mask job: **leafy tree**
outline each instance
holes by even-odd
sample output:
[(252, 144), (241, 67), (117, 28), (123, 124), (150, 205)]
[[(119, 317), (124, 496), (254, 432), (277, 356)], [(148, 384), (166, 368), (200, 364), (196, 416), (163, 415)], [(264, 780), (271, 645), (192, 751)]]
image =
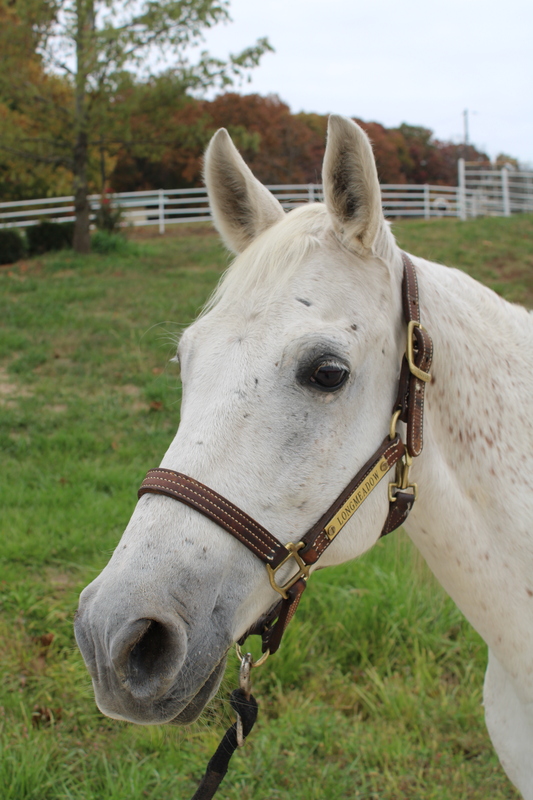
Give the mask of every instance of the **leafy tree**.
[(520, 165), (519, 160), (515, 158), (504, 153), (497, 154), (495, 161), (495, 167), (501, 168), (507, 165), (517, 170), (520, 169)]
[[(129, 139), (127, 102), (117, 102), (117, 97), (127, 98), (134, 71), (148, 79), (160, 71), (169, 60), (173, 63), (166, 71), (183, 95), (189, 92), (201, 92), (212, 86), (226, 87), (258, 64), (263, 53), (272, 49), (265, 38), (224, 62), (202, 51), (195, 63), (188, 58), (192, 48), (198, 46), (206, 29), (229, 20), (228, 0), (104, 0), (49, 0), (45, 3), (34, 0), (22, 0), (16, 16), (27, 32), (23, 49), (32, 44), (33, 60), (42, 66), (45, 76), (61, 76), (60, 88), (69, 94), (58, 102), (56, 87), (45, 80), (41, 86), (28, 79), (20, 82), (18, 89), (10, 89), (19, 108), (28, 112), (29, 105), (41, 109), (40, 123), (44, 115), (53, 116), (61, 129), (44, 137), (29, 136), (17, 150), (19, 155), (57, 165), (66, 165), (73, 173), (76, 217), (74, 247), (79, 253), (90, 250), (89, 225), (89, 173), (91, 158), (97, 152), (103, 165), (110, 146)], [(34, 20), (38, 6), (42, 10)], [(7, 86), (1, 90), (5, 98)]]
[(463, 157), (469, 161), (490, 161), (487, 155), (479, 151), (472, 145), (457, 145), (434, 140), (432, 131), (420, 126), (414, 126), (403, 123), (398, 129), (405, 141), (406, 147), (402, 157), (402, 168), (408, 183), (420, 184), (427, 183), (438, 185), (455, 185), (457, 181), (457, 163), (459, 158)]
[[(66, 170), (54, 160), (50, 161), (47, 154), (49, 139), (62, 136), (60, 118), (50, 110), (68, 104), (70, 91), (67, 85), (55, 76), (47, 76), (43, 68), (42, 61), (36, 53), (42, 32), (51, 19), (51, 13), (47, 5), (36, 0), (0, 0), (0, 56), (1, 60), (0, 79), (0, 195), (12, 199), (70, 193), (71, 179)], [(27, 158), (26, 145), (32, 141), (32, 160)]]
[(403, 167), (406, 159), (407, 145), (404, 137), (398, 130), (385, 128), (381, 123), (358, 121), (371, 140), (376, 161), (380, 183), (402, 184), (407, 182)]
[(232, 93), (226, 93), (203, 105), (204, 111), (211, 119), (211, 131), (223, 126), (227, 128), (251, 168), (261, 181), (268, 184), (299, 183), (316, 182), (320, 180), (321, 168), (320, 157), (323, 153), (324, 137), (314, 131), (299, 114), (291, 114), (290, 108), (275, 95), (265, 97), (255, 94), (244, 96)]
[[(201, 184), (203, 152), (212, 134), (220, 127), (226, 127), (251, 168), (260, 180), (268, 184), (320, 182), (327, 117), (313, 114), (291, 114), (289, 107), (276, 96), (244, 95), (227, 92), (211, 101), (193, 101), (177, 106), (169, 113), (166, 106), (166, 120), (161, 120), (162, 140), (166, 143), (159, 152), (154, 149), (142, 155), (125, 150), (120, 153), (111, 180), (114, 190), (133, 190), (137, 188), (174, 188)], [(148, 128), (151, 124), (150, 106), (143, 104), (130, 121), (135, 130), (135, 138), (149, 138)]]

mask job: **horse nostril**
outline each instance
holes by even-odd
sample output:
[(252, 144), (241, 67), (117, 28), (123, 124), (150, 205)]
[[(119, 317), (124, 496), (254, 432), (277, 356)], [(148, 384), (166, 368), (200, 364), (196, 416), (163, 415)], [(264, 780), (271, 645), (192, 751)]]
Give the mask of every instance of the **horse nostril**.
[(115, 639), (112, 646), (112, 658), (116, 674), (133, 695), (139, 699), (149, 696), (153, 699), (165, 693), (179, 671), (184, 660), (186, 652), (185, 632), (180, 626), (146, 618), (128, 624)]
[(145, 631), (130, 651), (129, 660), (129, 665), (130, 679), (136, 679), (154, 671), (162, 660), (165, 660), (168, 648), (171, 646), (171, 638), (167, 629), (159, 622), (155, 620), (143, 620), (147, 623)]

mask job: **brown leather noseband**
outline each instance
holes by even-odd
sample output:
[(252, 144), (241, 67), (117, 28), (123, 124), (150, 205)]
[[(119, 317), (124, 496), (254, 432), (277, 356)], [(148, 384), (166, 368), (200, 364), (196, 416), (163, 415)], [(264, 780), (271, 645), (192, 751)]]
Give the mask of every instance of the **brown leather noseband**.
[[(229, 532), (265, 563), (272, 586), (283, 598), (245, 634), (261, 634), (263, 651), (277, 652), (284, 631), (294, 614), (306, 585), (310, 570), (359, 507), (392, 467), (396, 465), (396, 480), (389, 484), (389, 507), (381, 537), (400, 526), (409, 514), (417, 494), (416, 484), (409, 484), (409, 469), (413, 458), (421, 453), (423, 444), (423, 419), (425, 383), (429, 381), (433, 350), (431, 336), (421, 327), (418, 287), (415, 269), (408, 255), (402, 252), (404, 270), (402, 292), (404, 319), (407, 325), (407, 346), (402, 362), (398, 390), (388, 436), (323, 515), (296, 543), (283, 544), (265, 528), (243, 511), (213, 490), (186, 475), (164, 468), (150, 470), (139, 489), (138, 496), (149, 493), (166, 495), (195, 509)], [(277, 581), (277, 572), (286, 564), (297, 565), (297, 571), (281, 586)], [(407, 438), (405, 444), (395, 430), (398, 420), (407, 424)]]

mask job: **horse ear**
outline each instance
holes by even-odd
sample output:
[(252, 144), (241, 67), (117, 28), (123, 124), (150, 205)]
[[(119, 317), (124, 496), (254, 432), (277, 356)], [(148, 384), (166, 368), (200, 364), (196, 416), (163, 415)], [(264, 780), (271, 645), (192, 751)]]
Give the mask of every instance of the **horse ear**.
[(328, 125), (328, 135), (323, 167), (323, 181), (325, 201), (336, 231), (348, 247), (358, 250), (368, 250), (372, 248), (384, 219), (382, 211), (380, 189), (373, 152), (368, 137), (360, 127), (349, 119), (341, 116), (330, 115)]
[(228, 248), (237, 254), (243, 251), (257, 236), (284, 216), (284, 212), (280, 204), (266, 188), (254, 176), (243, 160), (225, 129), (219, 129), (212, 138), (205, 155), (204, 175), (215, 225)]

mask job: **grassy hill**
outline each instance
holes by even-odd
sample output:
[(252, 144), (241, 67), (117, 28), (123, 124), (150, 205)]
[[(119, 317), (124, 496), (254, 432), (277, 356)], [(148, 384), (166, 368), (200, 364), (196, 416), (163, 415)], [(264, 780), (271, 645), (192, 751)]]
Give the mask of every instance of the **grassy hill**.
[[(147, 469), (158, 464), (179, 422), (180, 385), (175, 367), (168, 363), (176, 333), (194, 317), (229, 261), (210, 226), (201, 225), (177, 227), (164, 237), (137, 231), (123, 253), (80, 258), (66, 251), (0, 269), (0, 522), (0, 665), (0, 796), (5, 800), (185, 800), (191, 795), (229, 716), (225, 696), (237, 677), (237, 659), (231, 657), (224, 689), (192, 729), (142, 728), (107, 720), (95, 708), (89, 677), (73, 641), (72, 620), (80, 590), (103, 568), (122, 533), (135, 503), (137, 488)], [(261, 705), (259, 722), (246, 748), (236, 755), (219, 797), (248, 799), (400, 798), (494, 800), (517, 797), (500, 768), (485, 731), (481, 704), (485, 646), (431, 577), (404, 535), (397, 532), (356, 562), (315, 574), (280, 652), (255, 674), (255, 692)], [(533, 305), (533, 216), (504, 219), (397, 223), (395, 230), (401, 246), (413, 253), (465, 269), (509, 299)]]

